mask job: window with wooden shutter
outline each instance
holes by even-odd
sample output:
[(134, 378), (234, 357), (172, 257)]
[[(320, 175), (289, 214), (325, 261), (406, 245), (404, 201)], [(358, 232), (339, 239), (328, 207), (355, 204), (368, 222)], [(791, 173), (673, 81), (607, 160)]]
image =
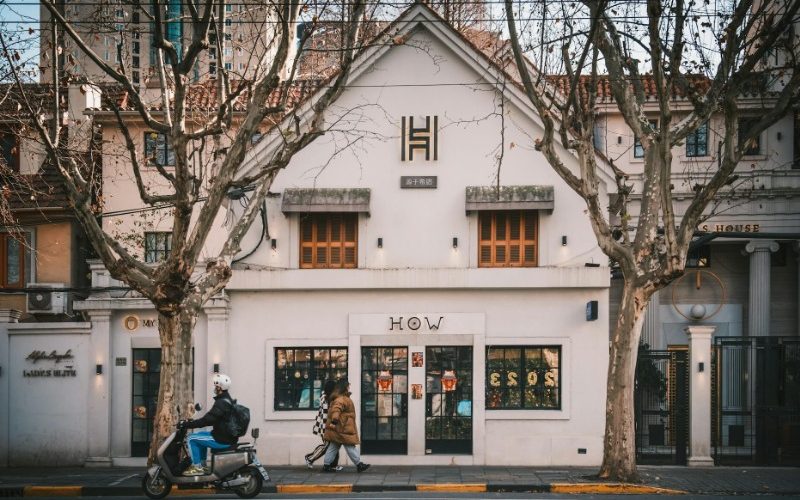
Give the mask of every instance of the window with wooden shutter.
[(537, 266), (538, 260), (538, 211), (485, 211), (479, 213), (479, 267), (530, 267)]
[(320, 213), (318, 214), (305, 214), (300, 217), (300, 268), (357, 268), (357, 213)]

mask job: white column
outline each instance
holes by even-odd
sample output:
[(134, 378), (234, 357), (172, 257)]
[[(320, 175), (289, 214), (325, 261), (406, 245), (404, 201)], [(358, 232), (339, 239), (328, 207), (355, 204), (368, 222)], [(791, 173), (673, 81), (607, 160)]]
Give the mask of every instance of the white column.
[(749, 277), (749, 283), (748, 336), (770, 336), (770, 308), (771, 304), (770, 289), (771, 254), (780, 248), (777, 242), (769, 240), (752, 240), (745, 247), (746, 252), (750, 254)]
[[(236, 374), (232, 369), (228, 355), (229, 313), (227, 296), (219, 295), (211, 299), (204, 307), (207, 319), (207, 328), (206, 332), (207, 338), (205, 355), (196, 346), (195, 357), (195, 371), (196, 375), (205, 374), (205, 378), (201, 376), (195, 379), (195, 397), (198, 401), (202, 401), (201, 396), (206, 398), (205, 406), (209, 409), (212, 402), (211, 397), (211, 378), (213, 374), (213, 364), (219, 364), (220, 372), (228, 374), (234, 379), (234, 385), (237, 381)], [(237, 379), (243, 381), (243, 377)]]
[(716, 328), (715, 326), (701, 325), (691, 325), (684, 329), (690, 341), (690, 361), (689, 365), (690, 377), (690, 451), (687, 464), (694, 467), (713, 466), (714, 462), (710, 455), (711, 447), (711, 339)]
[(661, 333), (661, 324), (659, 311), (660, 307), (660, 291), (656, 291), (651, 297), (645, 312), (642, 334), (640, 343), (645, 343), (649, 345), (650, 349), (655, 350), (659, 350), (664, 348), (663, 343), (663, 336)]
[(92, 325), (91, 329), (90, 366), (102, 365), (102, 374), (92, 376), (92, 382), (89, 389), (88, 434), (88, 455), (85, 463), (87, 467), (98, 467), (111, 466), (110, 440), (111, 420), (111, 378), (113, 374), (111, 356), (110, 321), (111, 311), (103, 310), (101, 311), (88, 311)]
[(796, 330), (795, 328), (796, 335), (800, 336), (800, 241), (795, 241), (793, 246), (796, 254), (797, 269), (796, 278), (797, 284), (798, 302), (796, 305), (797, 311), (797, 317)]
[(21, 311), (13, 309), (1, 309), (0, 312), (0, 467), (4, 467), (8, 466), (8, 461), (9, 439), (8, 431), (10, 423), (9, 406), (10, 393), (9, 380), (9, 366), (10, 360), (8, 330), (6, 328), (8, 324), (17, 322), (21, 315)]

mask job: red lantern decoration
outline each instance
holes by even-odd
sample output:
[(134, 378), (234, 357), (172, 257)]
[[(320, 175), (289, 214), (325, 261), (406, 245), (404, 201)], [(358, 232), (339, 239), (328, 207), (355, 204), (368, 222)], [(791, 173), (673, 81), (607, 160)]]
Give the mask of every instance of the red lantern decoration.
[(444, 370), (441, 380), (442, 387), (444, 392), (450, 392), (456, 390), (457, 378), (454, 370)]
[(379, 391), (383, 392), (387, 392), (391, 390), (392, 382), (393, 378), (391, 372), (385, 370), (380, 372), (377, 378), (377, 382)]

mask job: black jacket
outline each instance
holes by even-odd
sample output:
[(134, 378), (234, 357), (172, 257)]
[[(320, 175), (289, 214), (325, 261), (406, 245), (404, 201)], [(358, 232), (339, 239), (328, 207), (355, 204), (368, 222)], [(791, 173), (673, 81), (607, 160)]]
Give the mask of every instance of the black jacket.
[(202, 417), (196, 420), (188, 421), (187, 428), (199, 428), (209, 426), (213, 426), (211, 434), (215, 441), (224, 444), (232, 445), (237, 443), (238, 438), (227, 433), (224, 428), (223, 424), (230, 415), (233, 405), (233, 401), (227, 390), (214, 397), (215, 402), (211, 409)]

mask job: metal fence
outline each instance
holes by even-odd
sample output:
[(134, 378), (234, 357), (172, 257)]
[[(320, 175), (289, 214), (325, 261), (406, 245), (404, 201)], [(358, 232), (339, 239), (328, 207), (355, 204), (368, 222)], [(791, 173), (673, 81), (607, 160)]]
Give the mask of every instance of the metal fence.
[(717, 337), (712, 354), (712, 444), (716, 464), (800, 465), (800, 337)]
[(688, 350), (657, 351), (640, 349), (636, 366), (635, 407), (636, 442), (637, 462), (643, 464), (685, 464), (689, 437), (689, 389)]

